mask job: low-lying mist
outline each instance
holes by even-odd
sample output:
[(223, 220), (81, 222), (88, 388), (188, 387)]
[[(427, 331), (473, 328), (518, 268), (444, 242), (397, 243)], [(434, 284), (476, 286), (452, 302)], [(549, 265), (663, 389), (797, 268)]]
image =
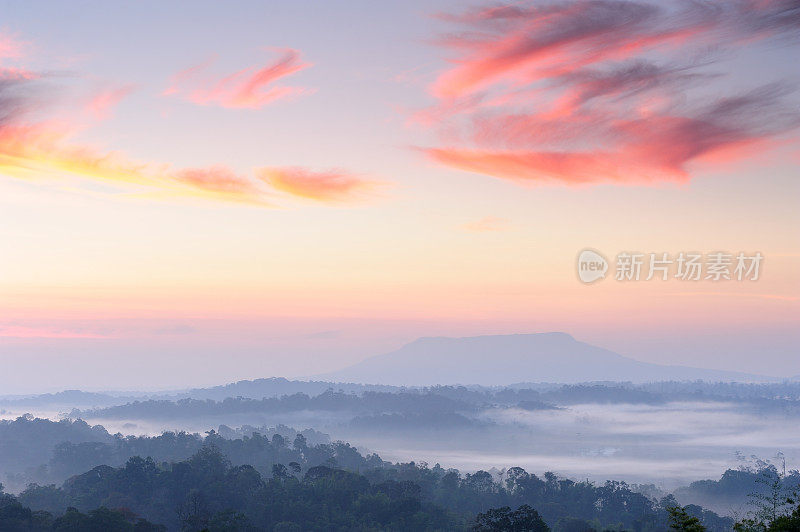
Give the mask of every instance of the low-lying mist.
[[(744, 456), (772, 457), (782, 452), (790, 469), (800, 462), (800, 428), (797, 395), (800, 385), (694, 385), (693, 389), (679, 384), (634, 386), (618, 384), (566, 386), (540, 385), (486, 389), (455, 387), (438, 387), (415, 390), (399, 389), (332, 391), (335, 386), (319, 395), (286, 394), (287, 384), (281, 383), (282, 396), (268, 395), (269, 388), (251, 390), (250, 396), (213, 400), (198, 391), (197, 398), (139, 400), (95, 408), (73, 409), (68, 405), (7, 404), (0, 412), (0, 418), (11, 419), (26, 413), (51, 419), (78, 418), (123, 435), (158, 435), (165, 431), (205, 432), (282, 425), (318, 431), (391, 461), (424, 461), (465, 471), (520, 466), (532, 472), (552, 471), (567, 477), (597, 481), (612, 479), (654, 484), (666, 491), (698, 479), (717, 477), (725, 469), (739, 466)], [(307, 384), (298, 383), (296, 389), (307, 389)]]

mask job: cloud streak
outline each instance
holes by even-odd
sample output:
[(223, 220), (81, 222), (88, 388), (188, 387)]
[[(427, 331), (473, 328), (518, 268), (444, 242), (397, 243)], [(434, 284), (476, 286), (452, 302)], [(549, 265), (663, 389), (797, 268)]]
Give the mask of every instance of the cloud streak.
[(317, 172), (298, 167), (269, 167), (256, 170), (262, 180), (278, 190), (298, 197), (325, 202), (337, 202), (363, 200), (373, 196), (380, 183), (366, 179), (343, 170), (333, 170), (322, 172)]
[(59, 179), (66, 175), (107, 184), (128, 192), (154, 192), (167, 197), (194, 197), (267, 206), (271, 205), (269, 192), (258, 185), (257, 181), (235, 176), (231, 170), (221, 167), (198, 169), (173, 169), (171, 165), (136, 161), (119, 152), (107, 151), (83, 144), (71, 142), (72, 130), (61, 125), (46, 123), (35, 123), (28, 125), (10, 125), (0, 126), (0, 172), (6, 175), (29, 180), (39, 180), (43, 178)]
[[(52, 87), (44, 86), (42, 78), (34, 77), (0, 77), (0, 174), (30, 180), (74, 178), (102, 183), (124, 192), (146, 197), (177, 198), (194, 198), (247, 204), (264, 207), (275, 207), (282, 201), (299, 196), (325, 202), (362, 201), (375, 183), (345, 172), (316, 172), (302, 168), (256, 170), (249, 175), (240, 173), (225, 165), (179, 168), (167, 163), (136, 160), (118, 151), (112, 151), (75, 140), (86, 127), (77, 125), (70, 120), (56, 117)], [(131, 91), (130, 85), (95, 93), (84, 109), (97, 120), (107, 118), (115, 105)]]
[[(765, 145), (800, 125), (800, 117), (787, 101), (793, 94), (793, 86), (778, 82), (727, 95), (721, 88), (723, 75), (706, 67), (719, 63), (709, 49), (752, 45), (766, 39), (780, 39), (795, 47), (800, 23), (800, 3), (784, 0), (735, 0), (724, 2), (677, 2), (669, 5), (642, 1), (583, 0), (547, 4), (517, 3), (440, 16), (462, 30), (438, 41), (455, 52), (451, 67), (440, 74), (429, 88), (438, 105), (420, 114), (442, 134), (442, 144), (423, 150), (431, 159), (443, 165), (521, 183), (578, 184), (612, 183), (642, 185), (661, 181), (684, 182), (691, 178), (691, 163), (713, 157), (736, 158), (746, 146)], [(717, 89), (717, 96), (709, 96), (708, 86)]]
[(169, 87), (164, 91), (164, 95), (175, 96), (199, 105), (207, 106), (211, 105), (235, 109), (257, 109), (279, 100), (310, 93), (312, 89), (301, 87), (279, 85), (275, 83), (313, 65), (302, 60), (299, 51), (292, 49), (277, 49), (279, 56), (276, 60), (262, 67), (249, 67), (221, 77), (216, 77), (208, 72), (214, 61), (210, 60), (182, 71), (174, 76)]
[(265, 193), (259, 189), (255, 180), (249, 181), (221, 168), (198, 169), (173, 169), (170, 165), (136, 161), (119, 152), (103, 150), (83, 143), (77, 143), (73, 139), (79, 128), (62, 120), (37, 121), (31, 118), (44, 106), (38, 99), (30, 96), (34, 91), (29, 80), (0, 81), (0, 170), (3, 174), (36, 181), (45, 177), (58, 178), (69, 175), (135, 190), (155, 189), (163, 193), (176, 196), (202, 196), (217, 199), (267, 205)]
[(10, 325), (6, 326), (0, 326), (0, 338), (19, 339), (99, 339), (110, 338), (110, 336), (89, 332), (75, 330), (40, 327), (29, 327), (23, 326)]
[[(26, 44), (11, 36), (6, 34), (0, 33), (0, 61), (23, 59)], [(0, 80), (31, 79), (38, 77), (37, 74), (26, 69), (16, 66), (12, 66), (0, 64)]]

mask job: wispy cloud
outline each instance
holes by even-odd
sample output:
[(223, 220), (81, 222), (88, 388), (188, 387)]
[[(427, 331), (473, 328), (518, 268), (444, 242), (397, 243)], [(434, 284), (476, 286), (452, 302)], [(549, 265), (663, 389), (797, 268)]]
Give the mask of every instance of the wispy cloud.
[(24, 57), (24, 50), (27, 44), (13, 36), (0, 32), (0, 61), (4, 62), (0, 66), (0, 80), (27, 79), (32, 79), (39, 76), (37, 74), (19, 66), (6, 64), (8, 60), (18, 60)]
[(199, 105), (215, 105), (227, 108), (244, 108), (257, 109), (278, 100), (309, 93), (314, 90), (303, 87), (276, 85), (278, 81), (313, 65), (302, 60), (299, 51), (292, 49), (275, 49), (279, 56), (276, 60), (262, 67), (249, 67), (221, 77), (208, 73), (214, 62), (213, 58), (205, 62), (182, 71), (173, 76), (169, 87), (164, 91), (164, 95), (174, 95)]
[(17, 59), (22, 57), (25, 44), (14, 36), (4, 33), (0, 33), (0, 59)]
[(104, 88), (96, 92), (91, 97), (86, 106), (87, 111), (97, 120), (105, 120), (111, 116), (115, 107), (134, 90), (134, 85), (124, 85), (119, 87)]
[[(432, 159), (444, 165), (522, 183), (593, 184), (597, 183), (646, 184), (661, 181), (683, 182), (691, 178), (690, 163), (712, 156), (738, 157), (743, 147), (767, 143), (800, 125), (800, 115), (786, 102), (794, 88), (778, 81), (742, 92), (708, 91), (722, 74), (708, 71), (709, 64), (718, 64), (709, 49), (757, 43), (765, 39), (785, 39), (790, 46), (796, 46), (800, 20), (797, 3), (785, 0), (734, 0), (726, 2), (680, 2), (670, 5), (640, 1), (582, 0), (544, 4), (524, 2), (472, 10), (440, 17), (462, 30), (438, 41), (454, 51), (452, 66), (440, 74), (429, 88), (438, 105), (417, 115), (444, 134), (442, 144), (425, 150)], [(707, 88), (704, 97), (692, 89), (702, 84)]]
[[(340, 202), (364, 199), (375, 183), (344, 171), (320, 172), (302, 168), (262, 168), (248, 174), (238, 172), (224, 164), (212, 166), (177, 168), (169, 163), (137, 160), (119, 151), (113, 151), (77, 140), (78, 133), (83, 133), (88, 126), (61, 115), (51, 109), (59, 98), (53, 87), (46, 84), (49, 80), (37, 76), (23, 77), (0, 77), (0, 173), (22, 179), (39, 180), (44, 178), (61, 179), (67, 176), (108, 184), (123, 192), (145, 197), (168, 197), (198, 198), (271, 207), (277, 205), (280, 200), (300, 196), (324, 202)], [(97, 120), (108, 117), (113, 107), (133, 89), (127, 85), (94, 92), (84, 107)], [(261, 71), (245, 91), (256, 90), (270, 76)], [(283, 67), (276, 67), (271, 78), (276, 79), (288, 71)]]
[(358, 176), (343, 170), (333, 170), (321, 172), (312, 171), (297, 167), (270, 167), (258, 169), (257, 173), (260, 178), (276, 189), (292, 195), (318, 201), (329, 202), (357, 201), (369, 198), (374, 194), (381, 183)]
[(154, 189), (176, 196), (203, 196), (217, 199), (266, 204), (266, 192), (261, 191), (257, 180), (246, 180), (236, 177), (230, 172), (216, 167), (207, 169), (174, 169), (168, 164), (137, 161), (120, 152), (106, 150), (75, 141), (74, 137), (81, 128), (62, 120), (37, 121), (32, 118), (43, 104), (31, 95), (35, 92), (29, 80), (14, 80), (0, 83), (0, 170), (3, 174), (26, 179), (58, 178), (69, 175), (138, 190)]

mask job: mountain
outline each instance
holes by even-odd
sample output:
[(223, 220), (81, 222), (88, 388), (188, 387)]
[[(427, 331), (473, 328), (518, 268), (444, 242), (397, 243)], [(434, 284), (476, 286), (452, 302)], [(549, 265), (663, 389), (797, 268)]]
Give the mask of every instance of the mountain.
[(421, 338), (393, 352), (372, 357), (347, 368), (315, 377), (327, 381), (416, 386), (414, 385), (454, 384), (505, 385), (523, 382), (546, 382), (569, 383), (599, 381), (625, 381), (638, 382), (680, 380), (733, 381), (775, 381), (779, 379), (737, 372), (662, 365), (643, 362), (576, 340), (566, 333), (547, 333), (483, 336), (460, 338), (435, 337)]

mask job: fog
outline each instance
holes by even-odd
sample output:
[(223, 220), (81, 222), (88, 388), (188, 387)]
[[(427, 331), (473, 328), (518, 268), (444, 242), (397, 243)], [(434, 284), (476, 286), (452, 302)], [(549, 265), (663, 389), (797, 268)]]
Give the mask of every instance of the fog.
[(162, 415), (158, 409), (142, 416), (127, 415), (134, 407), (105, 408), (71, 412), (67, 409), (4, 408), (0, 417), (11, 420), (25, 413), (54, 420), (67, 417), (80, 418), (92, 425), (102, 425), (112, 434), (156, 436), (167, 430), (202, 433), (222, 427), (266, 427), (285, 425), (301, 430), (310, 428), (354, 445), (362, 452), (375, 452), (389, 461), (423, 461), (464, 471), (519, 466), (533, 472), (553, 471), (569, 478), (601, 481), (612, 479), (638, 483), (653, 483), (666, 491), (699, 479), (718, 477), (725, 469), (743, 466), (743, 457), (773, 458), (778, 451), (784, 453), (788, 469), (800, 465), (800, 425), (797, 412), (767, 403), (768, 407), (740, 401), (666, 401), (660, 404), (583, 402), (532, 409), (494, 403), (488, 407), (457, 402), (451, 415), (432, 401), (439, 396), (420, 396), (433, 406), (415, 412), (400, 405), (392, 415), (386, 406), (371, 407), (375, 400), (343, 395), (353, 403), (341, 408), (328, 406), (288, 411), (254, 411), (183, 415), (179, 412)]
[(716, 477), (727, 468), (742, 465), (736, 454), (769, 458), (782, 450), (790, 468), (800, 466), (800, 424), (797, 417), (780, 414), (767, 415), (737, 411), (737, 406), (729, 403), (701, 403), (675, 402), (660, 406), (623, 404), (612, 405), (580, 404), (553, 411), (527, 411), (519, 409), (493, 409), (484, 411), (480, 417), (497, 424), (488, 431), (496, 434), (491, 447), (486, 446), (483, 438), (421, 438), (432, 445), (414, 445), (419, 439), (387, 440), (378, 437), (361, 439), (388, 460), (423, 460), (461, 469), (471, 470), (517, 466), (536, 472), (552, 471), (571, 478), (600, 481), (610, 479), (654, 483), (667, 490), (694, 480)]

